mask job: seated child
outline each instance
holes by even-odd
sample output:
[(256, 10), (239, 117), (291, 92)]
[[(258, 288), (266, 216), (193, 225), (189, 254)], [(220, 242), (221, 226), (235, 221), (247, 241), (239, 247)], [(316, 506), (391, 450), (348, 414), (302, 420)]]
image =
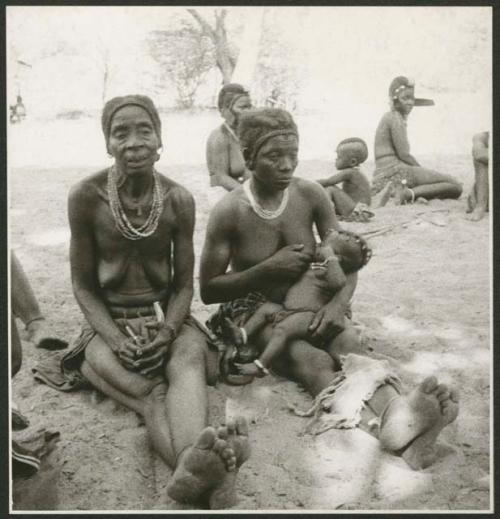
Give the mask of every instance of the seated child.
[[(366, 144), (361, 138), (348, 138), (340, 142), (336, 150), (337, 156), (335, 165), (338, 171), (335, 175), (318, 181), (326, 190), (334, 204), (336, 213), (344, 220), (366, 221), (374, 214), (367, 209), (371, 202), (371, 189), (369, 181), (360, 169), (359, 165), (368, 159), (368, 149)], [(336, 186), (342, 182), (342, 189)]]
[[(237, 327), (230, 319), (225, 319), (225, 336), (236, 345), (237, 357), (234, 365), (241, 375), (262, 376), (269, 373), (268, 369), (274, 357), (284, 350), (288, 341), (297, 338), (310, 338), (308, 329), (315, 314), (330, 301), (333, 295), (345, 285), (347, 274), (359, 271), (371, 258), (371, 250), (353, 233), (344, 230), (338, 231), (332, 230), (317, 247), (315, 253), (315, 262), (311, 263), (310, 267), (288, 291), (282, 305), (267, 301), (262, 304), (242, 328)], [(273, 327), (273, 333), (267, 345), (257, 359), (255, 350), (246, 341), (269, 324)]]

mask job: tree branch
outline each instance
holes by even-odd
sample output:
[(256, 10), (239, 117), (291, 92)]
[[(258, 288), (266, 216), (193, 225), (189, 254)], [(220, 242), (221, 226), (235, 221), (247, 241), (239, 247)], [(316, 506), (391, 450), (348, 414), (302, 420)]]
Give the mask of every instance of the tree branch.
[(194, 9), (187, 9), (187, 10), (195, 19), (199, 24), (203, 32), (208, 36), (215, 42), (216, 40), (216, 36), (214, 31), (208, 22)]

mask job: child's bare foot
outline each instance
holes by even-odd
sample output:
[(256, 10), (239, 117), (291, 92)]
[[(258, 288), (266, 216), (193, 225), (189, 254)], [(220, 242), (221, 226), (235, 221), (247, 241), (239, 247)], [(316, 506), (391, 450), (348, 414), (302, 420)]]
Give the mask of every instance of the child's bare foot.
[(50, 350), (60, 350), (65, 348), (68, 346), (68, 342), (57, 337), (57, 334), (52, 331), (49, 325), (43, 317), (30, 322), (27, 327), (28, 336), (28, 340), (33, 343), (35, 347)]
[(434, 446), (437, 438), (443, 428), (455, 420), (458, 414), (458, 396), (457, 392), (443, 384), (439, 384), (436, 378), (432, 376), (427, 378), (412, 392), (408, 395), (395, 398), (388, 406), (383, 415), (379, 436), (382, 448), (392, 451), (400, 451), (403, 458), (415, 470), (427, 467), (435, 460)]
[(227, 440), (234, 452), (236, 460), (235, 470), (228, 472), (221, 483), (214, 489), (209, 498), (210, 509), (223, 509), (233, 505), (236, 501), (234, 488), (237, 474), (239, 467), (250, 457), (250, 446), (248, 436), (248, 426), (246, 421), (243, 417), (239, 417), (234, 420), (228, 421), (227, 426), (228, 435)]

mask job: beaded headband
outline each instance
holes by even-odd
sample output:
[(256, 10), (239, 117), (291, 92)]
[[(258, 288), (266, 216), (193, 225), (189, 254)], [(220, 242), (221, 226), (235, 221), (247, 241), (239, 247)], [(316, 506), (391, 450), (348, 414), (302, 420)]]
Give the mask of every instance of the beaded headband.
[(242, 92), (242, 93), (234, 95), (227, 106), (227, 109), (232, 110), (233, 107), (237, 100), (243, 97), (249, 97), (249, 93), (247, 92)]
[(392, 99), (396, 99), (398, 93), (406, 88), (414, 88), (415, 84), (414, 80), (409, 78), (405, 78), (407, 79), (406, 84), (402, 84), (395, 88), (392, 94)]
[(253, 149), (251, 160), (251, 164), (253, 165), (258, 152), (263, 145), (267, 141), (271, 138), (280, 135), (285, 135), (294, 136), (298, 139), (299, 137), (297, 132), (292, 129), (277, 129), (269, 132), (263, 135), (256, 140)]

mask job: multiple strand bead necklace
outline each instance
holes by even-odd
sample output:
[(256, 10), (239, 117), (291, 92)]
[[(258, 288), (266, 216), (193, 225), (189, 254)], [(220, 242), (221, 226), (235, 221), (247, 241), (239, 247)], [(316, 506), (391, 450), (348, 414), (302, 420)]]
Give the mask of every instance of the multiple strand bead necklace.
[(115, 222), (116, 227), (121, 234), (126, 238), (130, 240), (139, 240), (150, 236), (156, 231), (163, 209), (164, 202), (163, 197), (163, 189), (157, 171), (153, 169), (153, 199), (150, 212), (144, 224), (140, 225), (139, 227), (135, 227), (128, 219), (119, 196), (118, 187), (118, 175), (115, 167), (113, 166), (108, 170), (107, 187), (110, 206)]

